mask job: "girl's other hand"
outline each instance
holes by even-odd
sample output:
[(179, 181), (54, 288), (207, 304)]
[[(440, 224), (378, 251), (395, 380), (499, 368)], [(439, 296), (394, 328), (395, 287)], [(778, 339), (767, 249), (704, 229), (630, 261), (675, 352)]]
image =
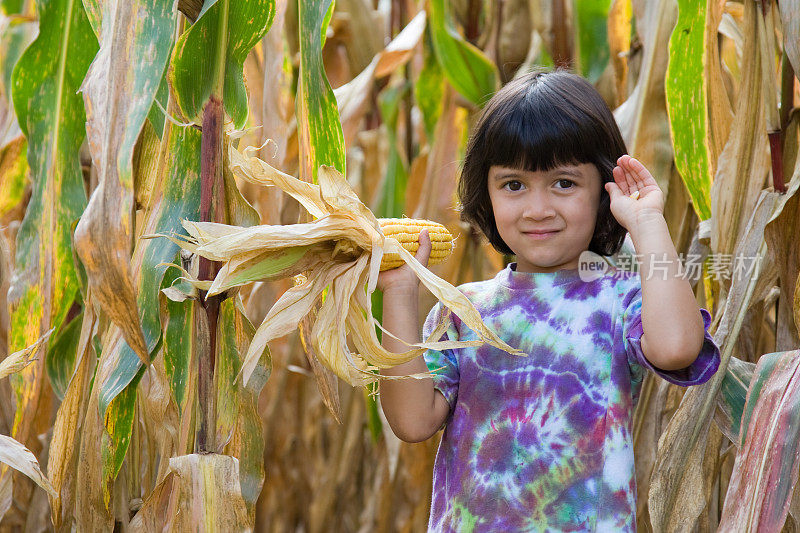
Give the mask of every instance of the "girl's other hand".
[[(419, 279), (409, 266), (404, 264), (403, 266), (381, 272), (378, 277), (377, 288), (384, 292), (388, 290), (418, 290)], [(419, 237), (420, 245), (415, 257), (423, 266), (427, 267), (432, 248), (428, 230), (425, 229), (420, 232)]]
[[(654, 178), (641, 162), (626, 154), (619, 158), (616, 166), (613, 170), (614, 183), (608, 182), (603, 185), (610, 196), (610, 209), (617, 221), (630, 232), (641, 222), (649, 216), (663, 216), (664, 198), (663, 193)], [(630, 195), (638, 191), (638, 199), (634, 199)]]

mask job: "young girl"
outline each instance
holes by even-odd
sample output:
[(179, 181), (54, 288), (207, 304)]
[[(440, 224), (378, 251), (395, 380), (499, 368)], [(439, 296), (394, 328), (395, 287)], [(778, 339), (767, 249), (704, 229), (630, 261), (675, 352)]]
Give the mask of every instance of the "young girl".
[[(388, 376), (438, 370), (430, 380), (383, 380), (380, 386), (381, 406), (395, 434), (404, 441), (419, 442), (445, 427), (435, 462), (429, 531), (635, 531), (636, 495), (631, 419), (646, 368), (672, 383), (687, 386), (706, 382), (719, 367), (719, 351), (708, 332), (710, 313), (698, 307), (689, 281), (681, 277), (679, 260), (663, 216), (664, 197), (655, 180), (639, 162), (629, 156), (611, 112), (590, 83), (573, 74), (557, 71), (530, 73), (507, 84), (488, 103), (469, 142), (459, 185), (462, 218), (478, 227), (497, 250), (517, 258), (492, 279), (459, 286), (491, 328), (510, 345), (524, 351), (528, 357), (514, 356), (488, 345), (470, 349), (427, 351), (424, 356), (383, 372)], [(384, 293), (384, 326), (408, 343), (418, 342), (418, 279), (405, 267), (383, 273), (378, 282)], [(630, 233), (640, 264), (640, 273), (607, 272), (588, 278), (579, 268), (579, 258), (586, 250), (606, 256), (618, 253), (626, 232)], [(475, 334), (452, 313), (446, 339), (475, 340)], [(449, 311), (438, 303), (427, 316), (423, 339)], [(426, 265), (431, 245), (425, 233), (416, 257)], [(383, 344), (388, 349), (401, 352), (408, 347), (385, 334)]]

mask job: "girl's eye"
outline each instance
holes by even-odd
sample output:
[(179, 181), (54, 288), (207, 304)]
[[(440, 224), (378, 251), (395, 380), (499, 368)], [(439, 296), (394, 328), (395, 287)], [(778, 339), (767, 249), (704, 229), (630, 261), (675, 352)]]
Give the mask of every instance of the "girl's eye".
[(504, 184), (504, 188), (505, 187), (512, 191), (516, 191), (520, 190), (522, 185), (520, 181), (516, 180), (510, 180)]
[(574, 184), (574, 182), (568, 179), (559, 179), (558, 182), (559, 184), (563, 184), (565, 181), (567, 185), (566, 185), (562, 188), (572, 188), (572, 187)]

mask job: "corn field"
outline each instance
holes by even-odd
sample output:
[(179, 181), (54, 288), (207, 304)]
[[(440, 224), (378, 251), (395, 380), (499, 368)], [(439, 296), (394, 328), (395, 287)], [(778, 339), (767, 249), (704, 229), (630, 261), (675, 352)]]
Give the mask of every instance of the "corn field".
[[(630, 153), (651, 169), (667, 199), (664, 213), (677, 249), (698, 268), (695, 296), (714, 318), (711, 330), (722, 354), (719, 373), (703, 385), (683, 389), (648, 375), (633, 421), (639, 531), (800, 531), (800, 492), (793, 498), (800, 471), (800, 251), (799, 158), (800, 0), (207, 0), (0, 0), (0, 358), (0, 531), (124, 531), (414, 532), (426, 530), (437, 436), (417, 445), (398, 441), (383, 419), (373, 385), (326, 360), (339, 286), (319, 275), (320, 297), (301, 318), (284, 317), (285, 334), (265, 341), (260, 325), (278, 299), (299, 282), (291, 276), (332, 267), (291, 251), (270, 254), (254, 248), (222, 266), (223, 255), (198, 254), (212, 222), (247, 228), (298, 225), (347, 208), (365, 220), (406, 216), (440, 222), (456, 237), (453, 256), (430, 270), (451, 285), (490, 278), (508, 262), (459, 219), (454, 192), (467, 137), (488, 96), (515, 77), (536, 67), (568, 67), (592, 82), (614, 112)], [(350, 311), (343, 335), (368, 346), (375, 334), (369, 314), (380, 322), (381, 296), (378, 290)], [(364, 259), (349, 291), (363, 294), (373, 267)], [(347, 235), (333, 253), (376, 245), (373, 239)], [(420, 309), (426, 312), (440, 296), (422, 290)], [(737, 275), (738, 257), (752, 260)], [(635, 252), (627, 245), (614, 262)]]

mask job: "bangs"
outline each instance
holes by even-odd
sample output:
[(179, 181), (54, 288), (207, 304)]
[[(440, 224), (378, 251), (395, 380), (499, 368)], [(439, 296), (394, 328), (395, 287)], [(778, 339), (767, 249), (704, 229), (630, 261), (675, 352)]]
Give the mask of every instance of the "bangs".
[(485, 132), (486, 146), (485, 160), (488, 167), (495, 165), (530, 171), (547, 171), (562, 165), (574, 165), (593, 162), (601, 171), (597, 155), (609, 150), (599, 145), (598, 140), (604, 137), (593, 125), (590, 117), (575, 116), (575, 108), (568, 110), (532, 93), (539, 92), (534, 89), (515, 102), (506, 102), (508, 108), (497, 114), (487, 121)]

